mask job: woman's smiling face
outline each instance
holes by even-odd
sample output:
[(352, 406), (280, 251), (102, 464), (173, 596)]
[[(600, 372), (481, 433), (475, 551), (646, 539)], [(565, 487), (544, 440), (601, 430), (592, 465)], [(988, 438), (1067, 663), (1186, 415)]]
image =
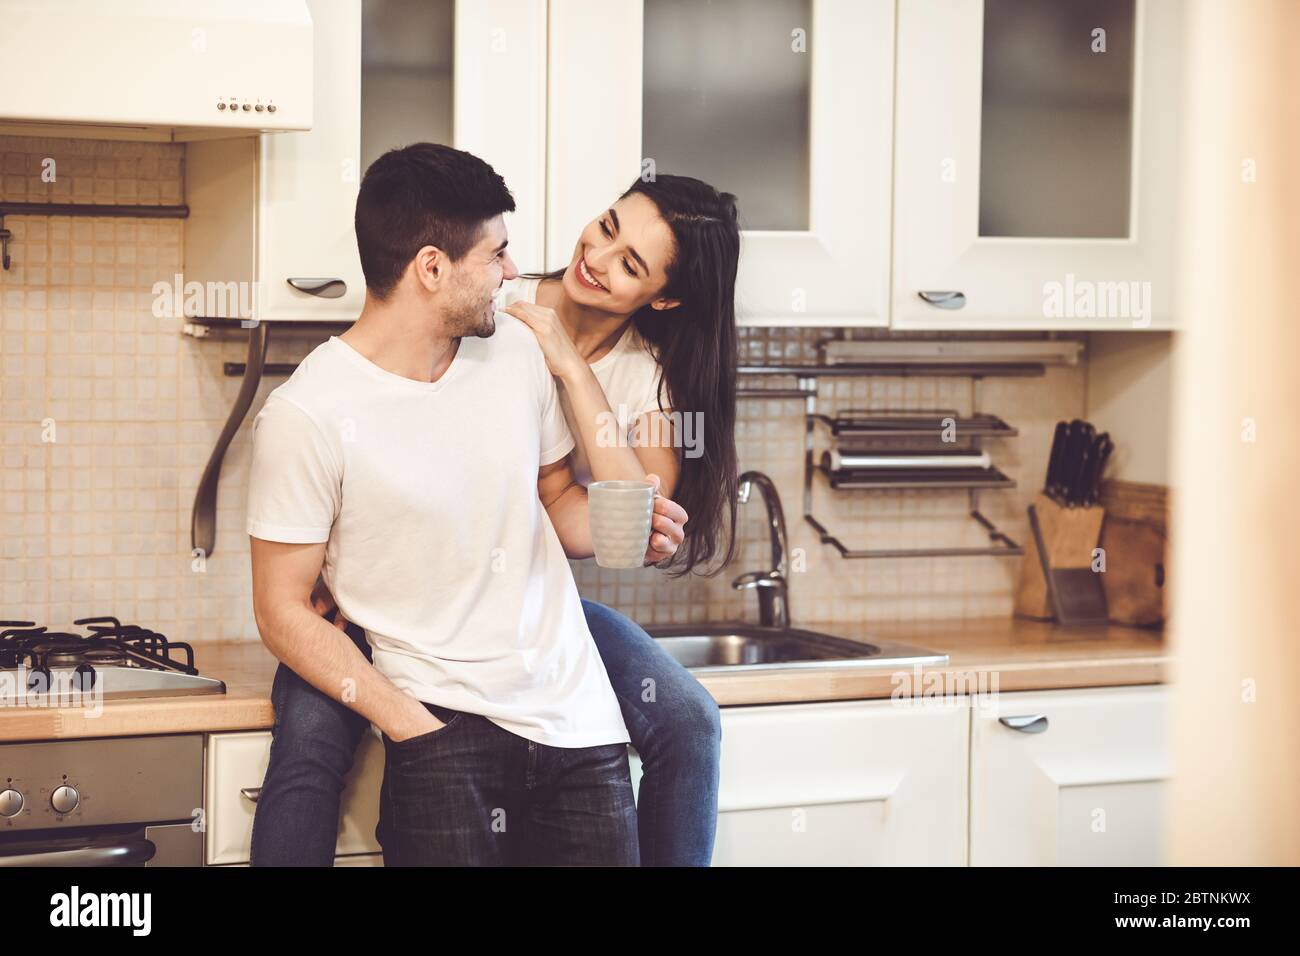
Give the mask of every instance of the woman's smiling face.
[(649, 303), (660, 309), (676, 306), (676, 301), (661, 298), (659, 294), (667, 282), (666, 270), (672, 259), (674, 244), (672, 233), (653, 202), (645, 196), (635, 193), (620, 200), (586, 225), (577, 242), (572, 260), (563, 277), (564, 291), (575, 303), (615, 314), (630, 314)]

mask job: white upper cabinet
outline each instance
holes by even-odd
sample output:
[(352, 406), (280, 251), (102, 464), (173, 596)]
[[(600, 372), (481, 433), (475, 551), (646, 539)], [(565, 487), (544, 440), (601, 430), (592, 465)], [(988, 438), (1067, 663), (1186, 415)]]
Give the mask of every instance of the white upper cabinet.
[(186, 304), (186, 316), (265, 321), (302, 320), (343, 320), (356, 317), (364, 300), (364, 288), (352, 225), (359, 171), (361, 45), (361, 0), (308, 0), (313, 26), (314, 119), (309, 131), (261, 135), (255, 139), (199, 141), (186, 146), (186, 199), (191, 211), (185, 226), (184, 279), (206, 288), (227, 288), (238, 291), (218, 298), (208, 294), (200, 306)]
[(452, 143), (485, 159), (502, 174), (518, 205), (507, 221), (514, 259), (525, 272), (567, 266), (582, 228), (640, 178), (667, 173), (694, 176), (737, 196), (743, 234), (737, 293), (737, 317), (748, 325), (886, 326), (902, 329), (1037, 330), (1169, 328), (1175, 326), (1183, 11), (1181, 0), (710, 0), (308, 0), (314, 28), (314, 121), (312, 130), (189, 144), (186, 280), (252, 283), (261, 320), (351, 320), (365, 301), (352, 224), (357, 188), (365, 167), (386, 149), (422, 140)]
[(503, 177), (515, 200), (517, 211), (506, 216), (511, 256), (522, 271), (542, 268), (544, 251), (546, 138), (547, 0), (460, 0), (455, 5), (454, 145), (486, 160)]
[[(542, 255), (546, 0), (309, 0), (314, 32), (315, 119), (311, 131), (263, 135), (257, 140), (192, 143), (188, 148), (188, 196), (192, 214), (186, 228), (186, 279), (210, 282), (248, 281), (256, 288), (256, 318), (268, 321), (354, 321), (366, 295), (353, 225), (358, 186), (367, 166), (387, 150), (422, 141), (452, 144), (481, 156), (501, 173), (514, 194), (518, 211), (507, 219), (512, 249), (527, 262)], [(241, 317), (217, 306), (208, 317)]]
[(310, 3), (314, 30), (315, 119), (311, 131), (261, 136), (257, 193), (260, 198), (258, 241), (258, 318), (265, 320), (323, 319), (354, 320), (364, 303), (365, 291), (352, 223), (361, 172), (358, 159), (363, 85), (354, 81), (360, 74), (364, 79), (360, 38), (365, 5), (358, 0), (316, 0)]
[(362, 171), (387, 150), (422, 141), (451, 144), (484, 159), (502, 176), (516, 201), (516, 211), (506, 217), (512, 256), (521, 266), (541, 262), (544, 209), (546, 46), (546, 0), (363, 0), (360, 146)]
[(737, 293), (738, 319), (749, 325), (886, 325), (888, 305), (894, 6), (890, 0), (638, 0), (550, 0), (549, 79), (546, 196), (546, 268), (566, 267), (583, 226), (617, 199), (639, 177), (665, 173), (692, 176), (736, 195), (743, 234)]
[(1168, 328), (1174, 324), (1182, 0), (1097, 0), (1045, 3), (1040, 0), (905, 0), (898, 9), (893, 324), (904, 329), (1101, 329)]

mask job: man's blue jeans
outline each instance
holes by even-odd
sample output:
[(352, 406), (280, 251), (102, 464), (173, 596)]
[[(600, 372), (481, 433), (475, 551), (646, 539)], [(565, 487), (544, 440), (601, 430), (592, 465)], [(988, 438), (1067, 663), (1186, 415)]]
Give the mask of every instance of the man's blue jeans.
[[(621, 707), (624, 721), (644, 768), (636, 807), (641, 865), (707, 866), (711, 859), (716, 828), (721, 729), (717, 705), (705, 689), (634, 622), (601, 604), (583, 600), (587, 622)], [(342, 788), (357, 745), (370, 724), (356, 712), (326, 696), (282, 664), (277, 668), (272, 693), (275, 721), (270, 759), (254, 818), (251, 864), (255, 866), (330, 866), (333, 861)], [(350, 625), (348, 633), (369, 660), (369, 647), (360, 628)]]
[(538, 743), (507, 731), (482, 716), (424, 704), (445, 726), (398, 742), (383, 735), (386, 759), (379, 804), (384, 866), (457, 866), (520, 865), (632, 866), (639, 864), (636, 813), (629, 776), (627, 745), (619, 743), (565, 749)]

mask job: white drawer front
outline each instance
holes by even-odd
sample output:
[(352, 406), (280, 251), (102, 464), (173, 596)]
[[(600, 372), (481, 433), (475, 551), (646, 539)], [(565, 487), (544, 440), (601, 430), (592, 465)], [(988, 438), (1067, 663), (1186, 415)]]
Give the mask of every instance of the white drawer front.
[[(723, 708), (722, 766), (714, 865), (963, 865), (966, 861), (966, 821), (968, 709), (964, 699), (908, 707), (886, 700)], [(633, 754), (633, 780), (639, 785), (642, 761)]]
[[(240, 793), (242, 789), (262, 787), (272, 739), (269, 731), (253, 732), (209, 735), (205, 787), (206, 827), (205, 859), (208, 865), (249, 862), (254, 802)], [(377, 853), (380, 849), (374, 835), (378, 817), (378, 799), (383, 770), (384, 755), (382, 742), (371, 731), (363, 735), (342, 795), (336, 852), (341, 855)]]

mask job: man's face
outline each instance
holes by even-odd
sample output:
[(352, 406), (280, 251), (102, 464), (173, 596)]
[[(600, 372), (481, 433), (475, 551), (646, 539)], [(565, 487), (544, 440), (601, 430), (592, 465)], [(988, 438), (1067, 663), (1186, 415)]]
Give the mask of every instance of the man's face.
[(502, 216), (498, 215), (484, 224), (478, 243), (458, 262), (451, 266), (450, 296), (445, 313), (446, 334), (455, 337), (490, 337), (495, 331), (496, 294), (504, 282), (517, 276), (517, 270), (506, 249), (507, 233)]

